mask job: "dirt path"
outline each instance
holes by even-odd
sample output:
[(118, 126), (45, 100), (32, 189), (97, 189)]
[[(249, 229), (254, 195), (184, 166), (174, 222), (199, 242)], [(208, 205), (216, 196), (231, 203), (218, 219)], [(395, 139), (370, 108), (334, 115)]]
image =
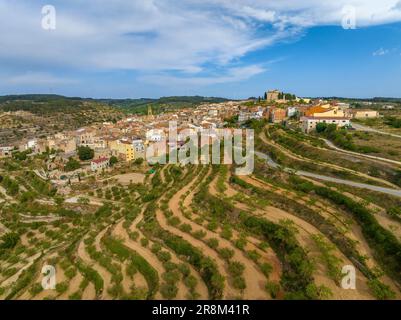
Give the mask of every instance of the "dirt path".
[[(329, 148), (333, 149), (339, 153), (342, 154), (340, 153), (356, 156), (354, 157), (362, 158), (373, 161), (373, 162), (380, 163), (385, 162), (397, 165), (397, 166), (401, 166), (401, 162), (399, 161), (394, 160), (365, 154), (355, 152), (339, 148), (334, 143), (329, 140), (325, 139), (322, 139), (326, 144)], [(317, 149), (328, 150), (324, 148), (323, 148), (319, 148)]]
[(16, 281), (24, 270), (28, 269), (35, 261), (37, 259), (41, 256), (42, 253), (40, 252), (28, 258), (27, 259), (27, 263), (21, 268), (15, 274), (8, 278), (4, 280), (0, 283), (0, 287), (6, 287), (10, 285)]
[(88, 286), (85, 288), (82, 294), (82, 300), (92, 300), (96, 299), (96, 293), (95, 288), (93, 283), (89, 282)]
[(77, 273), (70, 281), (69, 279), (67, 280), (69, 284), (68, 290), (64, 293), (60, 295), (57, 299), (60, 300), (68, 300), (70, 295), (71, 295), (79, 290), (79, 286), (83, 279), (83, 277), (78, 271)]
[[(138, 242), (136, 242), (130, 239), (126, 231), (123, 227), (124, 220), (115, 225), (113, 232), (113, 234), (120, 239), (124, 240), (124, 245), (136, 252), (144, 258), (159, 274), (159, 278), (165, 271), (165, 270), (162, 264), (158, 259), (149, 249), (144, 247)], [(156, 296), (156, 299), (162, 299), (162, 298), (159, 292)]]
[(108, 289), (112, 286), (111, 281), (111, 275), (106, 269), (101, 266), (95, 261), (91, 259), (89, 255), (85, 249), (85, 245), (83, 241), (81, 241), (78, 247), (77, 253), (78, 257), (82, 259), (86, 264), (90, 266), (96, 271), (97, 271), (102, 278), (104, 282), (104, 286), (103, 291), (101, 297), (105, 300), (112, 300), (112, 298), (108, 292)]
[(333, 169), (342, 171), (346, 171), (355, 175), (371, 180), (376, 181), (389, 186), (393, 188), (399, 189), (399, 187), (385, 180), (379, 178), (373, 177), (367, 174), (347, 168), (343, 167), (337, 165), (319, 161), (313, 160), (296, 154), (287, 149), (275, 142), (268, 140), (264, 132), (262, 132), (259, 136), (262, 141), (266, 144), (274, 147), (278, 149), (282, 152), (288, 157), (298, 161), (308, 162), (312, 162), (322, 166), (328, 167)]
[[(347, 234), (348, 237), (356, 243), (356, 248), (359, 253), (369, 258), (366, 262), (369, 268), (373, 268), (378, 267), (378, 265), (373, 257), (374, 257), (373, 253), (362, 234), (361, 230), (358, 224), (354, 223)], [(384, 283), (390, 286), (396, 293), (397, 297), (401, 297), (400, 292), (397, 287), (394, 283), (392, 279), (387, 276), (383, 276), (381, 279)], [(321, 234), (317, 229), (310, 225), (311, 229), (305, 229), (307, 223), (303, 220), (289, 214), (291, 216), (296, 220), (303, 222), (302, 227), (309, 233), (313, 232), (313, 228)], [(338, 250), (338, 252), (342, 257), (341, 259), (351, 265), (353, 264)], [(247, 182), (252, 184), (253, 180), (247, 177), (243, 180), (249, 179)], [(271, 218), (277, 217), (277, 211)], [(346, 290), (341, 290), (341, 292), (343, 295)], [(263, 185), (255, 185), (262, 188), (263, 188)], [(370, 294), (368, 289), (366, 294)], [(362, 288), (361, 284), (357, 285)], [(325, 237), (326, 241), (330, 241)], [(365, 277), (364, 276), (365, 282), (367, 281)]]
[[(299, 233), (295, 235), (297, 239), (302, 247), (307, 249), (309, 257), (315, 261), (317, 267), (313, 274), (317, 285), (324, 285), (329, 288), (333, 294), (333, 298), (346, 299), (372, 299), (372, 297), (367, 286), (367, 280), (365, 276), (359, 272), (357, 272), (357, 290), (345, 290), (337, 286), (335, 282), (326, 275), (326, 268), (319, 258), (321, 254), (311, 237), (313, 235), (319, 235), (323, 237), (327, 243), (331, 243), (331, 241), (315, 227), (303, 220), (287, 212), (277, 208), (270, 206), (263, 210), (258, 210), (254, 213), (260, 214), (271, 222), (278, 223), (282, 220), (291, 220), (295, 225)], [(337, 248), (335, 255), (341, 259), (344, 265), (353, 265), (346, 256), (344, 256)], [(263, 187), (260, 185), (256, 185), (255, 181), (247, 177), (243, 177), (243, 180), (258, 187)]]
[[(217, 252), (212, 249), (202, 241), (195, 238), (187, 233), (168, 225), (167, 220), (163, 213), (159, 209), (157, 212), (157, 218), (163, 229), (165, 229), (181, 237), (185, 240), (197, 247), (205, 253), (205, 255), (214, 259), (221, 274), (226, 276), (226, 287), (225, 285), (224, 295), (227, 299), (236, 297), (240, 295), (240, 292), (236, 289), (232, 287), (231, 281), (227, 281), (229, 279), (226, 262), (219, 256)], [(176, 216), (192, 226), (194, 231), (201, 228), (191, 221), (182, 216), (179, 206), (180, 199), (182, 195), (194, 188), (196, 180), (195, 177), (192, 182), (175, 194), (169, 202), (169, 207)], [(257, 281), (252, 281), (252, 283), (257, 283), (251, 287), (256, 289), (256, 293), (249, 293), (245, 290), (249, 296), (254, 296), (256, 300), (266, 298), (266, 294), (264, 291), (262, 296), (261, 291), (258, 287), (263, 285), (258, 283), (260, 272), (255, 274)], [(227, 246), (231, 247), (231, 243), (222, 242), (221, 236), (207, 232), (207, 236), (212, 237), (218, 237), (220, 243), (223, 243)], [(232, 259), (236, 260), (240, 258), (243, 261), (242, 255), (236, 252), (236, 256)], [(255, 275), (252, 275), (251, 279), (255, 279)], [(249, 263), (248, 259), (245, 263)], [(264, 281), (264, 276), (262, 274), (263, 279)]]

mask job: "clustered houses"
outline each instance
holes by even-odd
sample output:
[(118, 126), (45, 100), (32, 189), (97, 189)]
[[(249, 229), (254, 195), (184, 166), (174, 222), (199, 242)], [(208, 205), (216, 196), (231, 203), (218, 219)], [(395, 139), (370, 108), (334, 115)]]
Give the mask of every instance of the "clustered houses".
[(318, 123), (334, 124), (338, 127), (350, 127), (351, 125), (350, 119), (378, 118), (380, 116), (378, 111), (374, 110), (366, 109), (350, 109), (349, 104), (345, 103), (339, 103), (334, 101), (329, 104), (321, 102), (311, 107), (302, 110), (301, 113), (302, 130), (307, 133), (315, 130)]
[[(267, 98), (262, 104), (255, 101), (230, 101), (219, 103), (206, 103), (194, 108), (181, 109), (174, 112), (153, 115), (150, 108), (147, 116), (131, 116), (116, 123), (105, 123), (90, 126), (73, 131), (61, 132), (52, 136), (36, 138), (23, 141), (18, 146), (0, 146), (0, 157), (8, 157), (15, 148), (21, 151), (30, 150), (34, 153), (41, 153), (53, 150), (58, 151), (56, 155), (52, 156), (52, 161), (48, 165), (49, 170), (56, 168), (62, 170), (71, 157), (77, 158), (77, 148), (84, 146), (89, 147), (94, 150), (94, 157), (89, 167), (93, 171), (109, 168), (109, 159), (113, 156), (122, 162), (129, 162), (141, 158), (146, 160), (146, 150), (163, 142), (170, 148), (182, 148), (190, 134), (194, 135), (205, 134), (211, 139), (219, 135), (220, 130), (227, 124), (226, 120), (238, 118), (239, 125), (251, 119), (264, 119), (272, 123), (280, 123), (289, 119), (295, 120), (300, 119), (299, 123), (304, 132), (309, 132), (315, 129), (317, 124), (321, 122), (335, 124), (339, 127), (350, 126), (350, 118), (367, 118), (379, 116), (377, 112), (370, 110), (350, 109), (348, 104), (334, 101), (329, 104), (323, 101), (312, 101), (308, 99), (295, 97), (290, 103), (280, 103), (282, 95), (279, 91), (271, 91), (266, 94)], [(168, 136), (170, 122), (175, 122), (177, 129), (177, 136), (173, 137)]]
[(302, 123), (302, 130), (305, 132), (310, 132), (316, 129), (317, 124), (320, 123), (334, 124), (338, 127), (343, 127), (350, 126), (350, 118), (343, 109), (334, 104), (322, 104), (311, 107), (304, 111), (304, 115), (301, 119)]

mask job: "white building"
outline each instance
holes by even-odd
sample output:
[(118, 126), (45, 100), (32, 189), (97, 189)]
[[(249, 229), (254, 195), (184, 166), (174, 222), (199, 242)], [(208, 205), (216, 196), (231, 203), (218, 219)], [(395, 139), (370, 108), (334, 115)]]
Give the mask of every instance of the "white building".
[(145, 157), (145, 147), (144, 143), (142, 139), (134, 139), (133, 138), (132, 143), (134, 150), (134, 157), (135, 159), (142, 158), (144, 159)]
[(298, 112), (298, 108), (296, 107), (288, 107), (287, 110), (287, 116), (290, 117), (295, 116)]
[(34, 150), (36, 148), (37, 144), (37, 140), (35, 139), (30, 139), (32, 140), (28, 140), (26, 145), (26, 149), (30, 149)]
[(218, 115), (218, 110), (216, 109), (211, 109), (208, 111), (208, 115), (212, 117), (217, 117)]
[(91, 161), (91, 169), (94, 173), (95, 172), (99, 170), (105, 169), (109, 167), (109, 159), (105, 157), (97, 159)]
[(162, 141), (164, 137), (164, 133), (163, 130), (159, 129), (151, 129), (146, 133), (146, 137), (148, 141), (153, 142), (158, 142)]
[(339, 102), (335, 105), (340, 109), (345, 110), (350, 108), (350, 104), (349, 103)]
[(242, 110), (239, 114), (238, 119), (239, 122), (244, 122), (250, 119), (251, 116), (249, 112), (244, 112)]
[(350, 119), (345, 117), (343, 118), (339, 118), (319, 117), (303, 117), (301, 118), (302, 124), (302, 128), (303, 132), (308, 133), (316, 129), (316, 125), (319, 123), (334, 124), (338, 126), (336, 127), (343, 127), (350, 126)]
[(12, 152), (14, 149), (14, 147), (12, 146), (0, 146), (0, 158), (5, 157), (11, 157), (12, 153)]
[(263, 110), (257, 110), (259, 111), (251, 112), (251, 113), (249, 118), (252, 119), (262, 119), (263, 117)]

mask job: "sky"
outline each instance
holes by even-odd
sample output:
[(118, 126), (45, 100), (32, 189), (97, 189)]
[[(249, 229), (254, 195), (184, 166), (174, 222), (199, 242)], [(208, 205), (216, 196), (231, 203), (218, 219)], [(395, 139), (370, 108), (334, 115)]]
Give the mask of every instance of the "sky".
[[(266, 90), (275, 88), (304, 97), (333, 96), (368, 98), (378, 96), (401, 97), (401, 0), (148, 0), (0, 0), (0, 95), (31, 93), (50, 93), (93, 98), (132, 98), (189, 95), (215, 96), (239, 99), (262, 95)], [(46, 5), (51, 5), (56, 11), (48, 11)]]

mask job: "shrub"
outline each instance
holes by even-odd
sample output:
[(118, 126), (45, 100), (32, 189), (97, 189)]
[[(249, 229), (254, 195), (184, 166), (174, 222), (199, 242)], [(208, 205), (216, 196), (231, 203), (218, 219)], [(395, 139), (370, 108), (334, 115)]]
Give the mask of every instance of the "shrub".
[(192, 233), (192, 234), (195, 238), (200, 239), (204, 238), (206, 236), (206, 232), (202, 230), (198, 230)]
[(149, 240), (146, 238), (141, 238), (140, 242), (143, 247), (147, 247), (149, 243)]
[(228, 269), (231, 275), (236, 276), (241, 276), (243, 273), (245, 269), (245, 266), (241, 263), (237, 261), (233, 261), (229, 263)]
[(225, 224), (221, 233), (222, 238), (227, 239), (228, 239), (228, 240), (232, 238), (233, 234), (230, 226), (226, 225)]
[(223, 248), (219, 250), (219, 253), (223, 259), (227, 260), (231, 259), (234, 255), (234, 251), (231, 249), (227, 248)]
[(215, 238), (211, 238), (206, 240), (207, 245), (213, 249), (216, 249), (218, 247), (219, 243), (219, 241)]
[(261, 270), (266, 277), (268, 278), (273, 270), (272, 264), (271, 266), (269, 263), (264, 263), (260, 265)]
[(11, 249), (15, 247), (19, 241), (20, 238), (18, 234), (14, 233), (8, 233), (4, 235), (0, 238), (1, 242), (2, 241), (0, 244), (0, 249)]
[(280, 290), (280, 285), (277, 283), (270, 281), (268, 281), (265, 286), (266, 291), (268, 292), (273, 299), (276, 299), (278, 294)]
[(151, 249), (152, 252), (154, 253), (158, 253), (162, 248), (160, 244), (158, 243), (153, 243)]
[(368, 285), (372, 292), (375, 297), (380, 300), (386, 300), (393, 299), (395, 298), (395, 294), (388, 285), (386, 285), (381, 282), (377, 279), (371, 279), (373, 280), (369, 280)]
[(65, 272), (64, 271), (66, 277), (70, 279), (74, 278), (76, 276), (77, 272), (77, 270), (73, 267), (68, 268)]
[(184, 284), (192, 291), (194, 291), (198, 282), (196, 278), (192, 275), (188, 275), (184, 280)]
[(177, 286), (173, 284), (169, 284), (165, 283), (166, 284), (162, 284), (160, 288), (160, 291), (162, 295), (165, 299), (174, 299), (176, 296), (178, 292), (178, 290)]
[(63, 282), (56, 284), (56, 291), (60, 294), (61, 294), (67, 291), (68, 287), (68, 283), (64, 281), (65, 282)]
[(31, 288), (30, 287), (29, 291), (32, 296), (34, 296), (38, 294), (43, 291), (43, 287), (42, 287), (41, 283), (37, 283), (33, 284)]
[(246, 288), (246, 284), (245, 279), (241, 276), (235, 276), (233, 280), (233, 287), (242, 291)]
[(253, 251), (249, 251), (248, 253), (249, 259), (250, 257), (253, 261), (257, 262), (260, 259), (261, 255), (255, 250), (251, 250)]
[(167, 251), (159, 251), (157, 254), (158, 259), (162, 261), (162, 262), (166, 262), (171, 260), (171, 254)]

